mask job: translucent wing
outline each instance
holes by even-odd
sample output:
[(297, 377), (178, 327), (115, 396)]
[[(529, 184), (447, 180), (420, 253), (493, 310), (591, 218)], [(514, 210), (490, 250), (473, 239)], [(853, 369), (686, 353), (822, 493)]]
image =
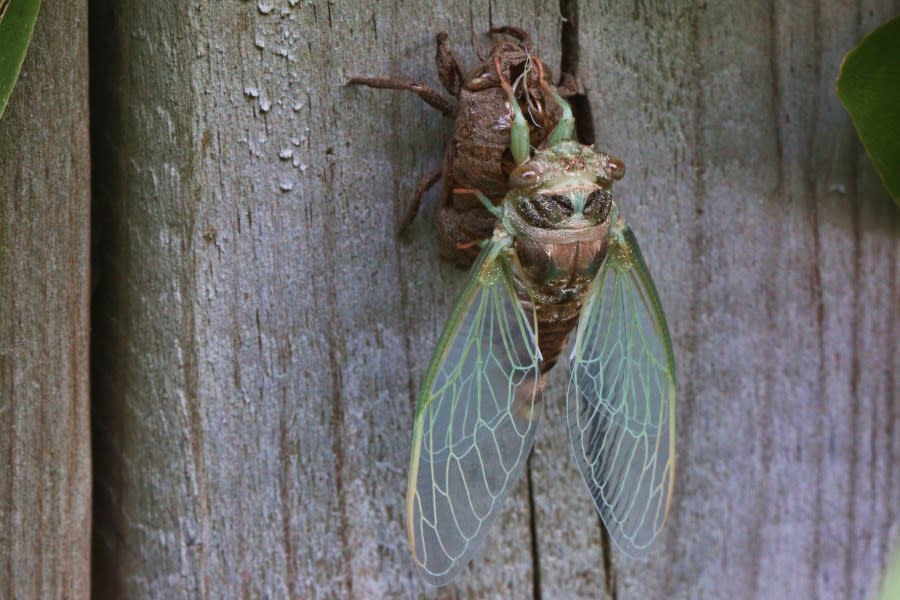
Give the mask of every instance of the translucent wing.
[(655, 287), (632, 231), (620, 220), (611, 232), (608, 254), (596, 278), (581, 314), (571, 361), (571, 375), (567, 397), (568, 422), (573, 452), (595, 504), (613, 540), (628, 556), (644, 555), (665, 522), (672, 493), (675, 457), (674, 443), (675, 395), (674, 359), (667, 325)]
[(533, 445), (540, 400), (540, 356), (534, 333), (534, 314), (526, 315), (515, 293), (504, 249), (508, 243), (495, 238), (485, 247), (471, 271), (469, 283), (446, 326), (426, 375), (416, 412), (407, 501), (407, 531), (413, 555), (425, 579), (434, 586), (449, 583), (480, 549), (488, 530), (523, 471), (524, 463)]

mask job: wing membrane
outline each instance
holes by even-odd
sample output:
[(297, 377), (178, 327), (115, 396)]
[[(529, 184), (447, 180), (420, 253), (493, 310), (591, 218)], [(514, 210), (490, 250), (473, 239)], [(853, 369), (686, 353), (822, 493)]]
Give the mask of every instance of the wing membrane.
[(662, 527), (668, 511), (674, 477), (675, 389), (674, 359), (668, 329), (655, 287), (631, 230), (621, 222), (611, 232), (610, 248), (581, 314), (571, 364), (571, 375), (567, 398), (569, 431), (574, 455), (596, 506), (613, 540), (628, 556), (643, 556)]
[(407, 531), (414, 558), (427, 582), (437, 585), (447, 584), (471, 559), (482, 544), (506, 497), (522, 474), (524, 463), (533, 445), (540, 400), (540, 356), (534, 333), (534, 315), (525, 313), (515, 293), (503, 243), (495, 238), (485, 247), (471, 271), (469, 283), (446, 326), (423, 383), (416, 413), (407, 502)]

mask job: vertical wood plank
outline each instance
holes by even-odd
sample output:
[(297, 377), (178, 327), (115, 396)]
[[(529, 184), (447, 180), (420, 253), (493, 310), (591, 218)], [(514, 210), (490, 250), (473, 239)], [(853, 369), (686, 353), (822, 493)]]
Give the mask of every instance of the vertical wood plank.
[(88, 125), (88, 89), (87, 6), (86, 2), (47, 3), (42, 8), (19, 80), (0, 123), (0, 417), (0, 598), (61, 598), (84, 599), (89, 598), (91, 469), (90, 462), (88, 357), (89, 350), (90, 160)]
[[(582, 55), (589, 58), (581, 77), (594, 101), (594, 114), (612, 115), (598, 126), (605, 147), (623, 157), (630, 168), (618, 197), (642, 242), (669, 315), (679, 366), (679, 473), (671, 523), (659, 548), (647, 562), (631, 561), (612, 550), (612, 573), (595, 572), (593, 584), (617, 597), (866, 597), (897, 534), (897, 401), (897, 271), (900, 218), (881, 188), (832, 89), (842, 55), (864, 33), (896, 11), (896, 2), (845, 5), (811, 2), (787, 5), (760, 2), (751, 4), (697, 3), (674, 9), (668, 3), (582, 5)], [(560, 585), (571, 585), (573, 572), (562, 570)], [(559, 506), (541, 520), (562, 519)]]

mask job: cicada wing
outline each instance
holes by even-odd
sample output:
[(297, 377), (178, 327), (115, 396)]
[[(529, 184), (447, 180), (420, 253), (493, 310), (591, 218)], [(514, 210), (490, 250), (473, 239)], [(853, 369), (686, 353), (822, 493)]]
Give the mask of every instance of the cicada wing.
[(675, 365), (668, 328), (656, 290), (633, 233), (621, 220), (611, 233), (608, 254), (595, 280), (581, 313), (572, 355), (570, 381), (567, 396), (568, 427), (574, 455), (598, 511), (616, 545), (629, 556), (639, 557), (645, 554), (664, 524), (672, 495), (675, 461)]
[(434, 585), (446, 585), (468, 564), (485, 540), (487, 532), (519, 478), (533, 443), (540, 405), (540, 354), (536, 343), (534, 314), (526, 314), (516, 295), (508, 263), (500, 241), (490, 240), (472, 269), (468, 285), (445, 328), (426, 375), (416, 411), (407, 500), (407, 532), (413, 556), (425, 580)]

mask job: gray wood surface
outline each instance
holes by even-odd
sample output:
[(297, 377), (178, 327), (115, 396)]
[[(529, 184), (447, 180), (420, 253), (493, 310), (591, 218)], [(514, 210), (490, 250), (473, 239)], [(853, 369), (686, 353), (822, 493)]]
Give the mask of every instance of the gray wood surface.
[(427, 217), (399, 241), (392, 226), (418, 175), (439, 165), (451, 125), (409, 93), (345, 88), (349, 75), (402, 76), (435, 84), (432, 35), (445, 28), (465, 64), (474, 61), (473, 41), (492, 24), (519, 24), (533, 31), (543, 56), (554, 66), (560, 58), (561, 10), (556, 2), (382, 3), (365, 6), (316, 0), (164, 4), (108, 0), (96, 3), (94, 18), (105, 34), (97, 121), (100, 261), (96, 319), (97, 587), (106, 597), (217, 598), (543, 597), (548, 598), (864, 598), (900, 531), (900, 409), (897, 389), (900, 215), (887, 198), (832, 90), (842, 52), (899, 8), (897, 2), (581, 2), (579, 76), (592, 101), (599, 146), (624, 159), (630, 170), (618, 189), (619, 204), (639, 237), (667, 310), (679, 366), (679, 471), (671, 521), (651, 560), (638, 563), (602, 546), (600, 525), (570, 457), (563, 425), (564, 364), (553, 376), (531, 470), (533, 502), (523, 481), (476, 562), (455, 587), (429, 592), (414, 573), (402, 531), (414, 394), (443, 323), (463, 285), (464, 274), (437, 259)]
[(18, 84), (0, 121), (0, 599), (85, 599), (89, 597), (91, 489), (89, 383), (90, 156), (88, 122), (88, 53), (87, 2), (44, 2)]

